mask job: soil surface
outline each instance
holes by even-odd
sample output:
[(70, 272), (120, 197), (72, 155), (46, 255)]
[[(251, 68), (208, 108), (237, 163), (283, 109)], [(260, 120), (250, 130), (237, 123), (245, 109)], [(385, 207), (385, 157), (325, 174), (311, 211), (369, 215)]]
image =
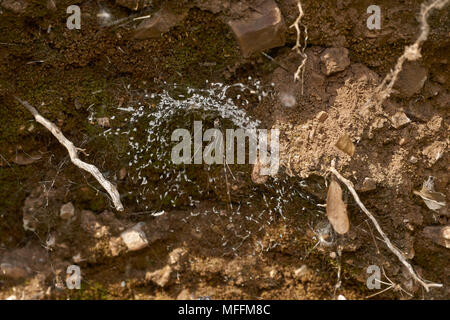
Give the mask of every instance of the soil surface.
[[(447, 203), (449, 195), (450, 20), (449, 5), (429, 14), (430, 33), (421, 50), (421, 60), (406, 62), (390, 97), (377, 107), (364, 108), (385, 76), (394, 67), (405, 46), (413, 43), (421, 30), (417, 19), (422, 1), (378, 1), (382, 15), (380, 30), (368, 30), (366, 22), (371, 1), (301, 1), (303, 13), (300, 41), (307, 59), (299, 81), (293, 79), (302, 58), (294, 49), (298, 33), (292, 25), (298, 16), (297, 0), (276, 0), (285, 24), (285, 45), (243, 57), (237, 40), (227, 22), (231, 19), (250, 19), (258, 10), (261, 0), (223, 1), (74, 1), (81, 8), (81, 29), (68, 30), (66, 9), (73, 1), (0, 0), (0, 191), (0, 299), (339, 299), (450, 299), (450, 236), (431, 232), (450, 225)], [(194, 120), (202, 120), (204, 128), (236, 128), (241, 122), (256, 123), (259, 128), (280, 129), (280, 168), (277, 174), (263, 179), (252, 165), (174, 165), (170, 162), (171, 134), (177, 127), (192, 130)], [(346, 187), (341, 183), (351, 229), (343, 235), (334, 232), (328, 221), (325, 206), (332, 161), (340, 173), (352, 182), (363, 203), (395, 246), (399, 249), (421, 278), (444, 285), (426, 292), (388, 248)], [(13, 96), (29, 102), (58, 127), (75, 146), (85, 149), (79, 158), (98, 167), (106, 178), (117, 185), (125, 210), (116, 211), (107, 194), (93, 177), (72, 164), (66, 150)], [(134, 31), (146, 15), (153, 15), (163, 7), (182, 17), (158, 37), (136, 40)], [(369, 265), (379, 266), (383, 283), (392, 282), (392, 288), (376, 295), (388, 286), (370, 290), (366, 284)], [(433, 209), (418, 194), (425, 182), (432, 182), (439, 205)], [(82, 278), (80, 289), (67, 289), (68, 266), (79, 266)], [(128, 247), (124, 234), (128, 232), (142, 246)]]

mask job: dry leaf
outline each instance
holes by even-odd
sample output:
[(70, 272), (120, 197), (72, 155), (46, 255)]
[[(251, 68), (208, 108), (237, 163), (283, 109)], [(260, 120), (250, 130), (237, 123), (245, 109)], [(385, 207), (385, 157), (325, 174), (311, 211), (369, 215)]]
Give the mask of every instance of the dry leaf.
[(419, 191), (413, 190), (414, 194), (420, 196), (424, 201), (428, 208), (434, 211), (438, 211), (446, 206), (445, 195), (441, 193), (434, 190), (434, 184), (433, 177), (430, 176), (423, 184), (422, 189)]
[(29, 155), (17, 154), (10, 160), (14, 163), (20, 165), (28, 165), (33, 163), (41, 159), (41, 156), (39, 155)]
[(342, 199), (342, 190), (338, 182), (332, 180), (329, 186), (328, 193), (327, 192), (326, 210), (328, 219), (336, 232), (340, 234), (344, 234), (348, 232), (350, 227), (347, 213), (346, 206)]
[(336, 144), (336, 146), (337, 148), (351, 156), (353, 156), (355, 149), (355, 147), (349, 136), (346, 134), (344, 134), (344, 135), (340, 137)]

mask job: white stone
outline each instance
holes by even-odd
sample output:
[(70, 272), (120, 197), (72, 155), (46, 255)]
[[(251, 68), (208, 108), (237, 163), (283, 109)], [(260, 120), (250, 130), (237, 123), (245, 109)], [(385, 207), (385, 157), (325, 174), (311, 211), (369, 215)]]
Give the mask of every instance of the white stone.
[(60, 207), (60, 217), (65, 220), (69, 220), (74, 216), (75, 210), (75, 209), (72, 203), (70, 202), (69, 202)]
[(121, 237), (126, 246), (127, 246), (128, 250), (132, 251), (136, 251), (142, 249), (148, 245), (148, 241), (146, 236), (142, 229), (141, 230), (142, 225), (139, 223), (132, 227), (133, 228), (128, 229), (121, 233)]
[(306, 265), (302, 265), (301, 267), (295, 270), (294, 274), (295, 278), (300, 278), (302, 277), (307, 273), (308, 269)]

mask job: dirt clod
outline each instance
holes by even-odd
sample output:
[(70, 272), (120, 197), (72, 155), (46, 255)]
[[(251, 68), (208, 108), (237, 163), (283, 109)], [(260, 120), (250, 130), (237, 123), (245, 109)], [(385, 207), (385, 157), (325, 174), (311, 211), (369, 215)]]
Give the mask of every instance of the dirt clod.
[(341, 71), (345, 70), (350, 64), (350, 60), (348, 56), (348, 49), (344, 48), (329, 48), (324, 51), (320, 57), (322, 64), (322, 72), (328, 76)]
[(127, 246), (128, 250), (133, 251), (141, 250), (142, 249), (148, 245), (148, 241), (146, 235), (142, 229), (142, 225), (140, 224), (136, 224), (136, 225), (129, 229), (128, 229), (122, 233), (121, 232), (121, 237), (126, 246)]

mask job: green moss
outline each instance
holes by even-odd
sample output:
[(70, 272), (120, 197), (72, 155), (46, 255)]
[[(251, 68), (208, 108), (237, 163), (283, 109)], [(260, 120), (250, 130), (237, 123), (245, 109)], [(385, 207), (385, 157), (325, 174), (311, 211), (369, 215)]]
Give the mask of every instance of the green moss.
[(197, 87), (203, 85), (206, 79), (210, 80), (215, 78), (217, 72), (222, 70), (228, 65), (233, 65), (240, 55), (238, 47), (228, 27), (222, 22), (216, 19), (213, 14), (198, 10), (191, 10), (188, 17), (182, 26), (175, 28), (171, 33), (164, 36), (168, 41), (174, 41), (171, 52), (164, 61), (165, 68), (172, 76), (170, 80), (174, 82), (179, 81), (181, 73), (183, 82)]
[(67, 290), (68, 292), (67, 299), (74, 300), (109, 300), (112, 298), (108, 290), (101, 283), (95, 282), (91, 284), (83, 283), (82, 282), (81, 287), (79, 290), (73, 289), (75, 290)]
[(21, 207), (25, 198), (26, 192), (23, 183), (28, 178), (36, 175), (35, 169), (31, 166), (20, 167), (15, 165), (13, 168), (0, 168), (0, 215), (2, 223), (0, 225), (0, 243), (9, 243), (15, 240), (19, 240), (23, 233), (21, 214)]

